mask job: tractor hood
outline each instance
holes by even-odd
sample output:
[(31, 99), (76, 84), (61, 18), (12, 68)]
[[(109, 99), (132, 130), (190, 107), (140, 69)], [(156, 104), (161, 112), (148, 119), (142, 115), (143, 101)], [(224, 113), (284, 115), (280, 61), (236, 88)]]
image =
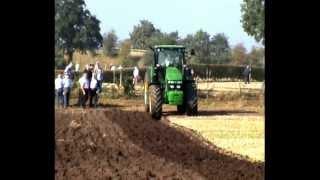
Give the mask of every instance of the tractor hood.
[(177, 69), (179, 68), (173, 67), (167, 67), (166, 70), (165, 77), (166, 75), (165, 79), (168, 80), (174, 81), (181, 80), (182, 80), (182, 75), (181, 70)]

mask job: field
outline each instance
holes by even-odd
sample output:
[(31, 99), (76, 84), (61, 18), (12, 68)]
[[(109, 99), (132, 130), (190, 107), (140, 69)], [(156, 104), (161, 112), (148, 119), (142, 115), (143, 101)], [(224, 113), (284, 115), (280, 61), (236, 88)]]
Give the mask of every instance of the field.
[(178, 115), (175, 107), (164, 105), (162, 121), (153, 121), (147, 113), (143, 112), (143, 101), (141, 97), (132, 98), (108, 99), (101, 100), (101, 106), (96, 109), (80, 109), (76, 107), (65, 109), (56, 109), (56, 157), (56, 179), (263, 179), (264, 175), (264, 108), (262, 98), (240, 98), (227, 100), (214, 96), (207, 99), (199, 98), (199, 116), (193, 117)]

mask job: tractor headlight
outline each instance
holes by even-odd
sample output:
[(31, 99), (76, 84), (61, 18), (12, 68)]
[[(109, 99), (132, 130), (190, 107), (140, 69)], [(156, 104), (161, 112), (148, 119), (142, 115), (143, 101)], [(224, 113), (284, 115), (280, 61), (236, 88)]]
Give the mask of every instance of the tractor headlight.
[(174, 85), (170, 85), (170, 88), (173, 89), (174, 89)]
[(181, 88), (181, 85), (176, 85), (176, 88), (179, 89)]

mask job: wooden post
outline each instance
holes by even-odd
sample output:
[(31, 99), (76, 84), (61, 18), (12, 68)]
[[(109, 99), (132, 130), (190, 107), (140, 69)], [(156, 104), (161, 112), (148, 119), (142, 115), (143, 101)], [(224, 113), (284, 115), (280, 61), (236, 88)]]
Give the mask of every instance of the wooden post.
[(122, 69), (120, 69), (120, 87), (122, 87)]

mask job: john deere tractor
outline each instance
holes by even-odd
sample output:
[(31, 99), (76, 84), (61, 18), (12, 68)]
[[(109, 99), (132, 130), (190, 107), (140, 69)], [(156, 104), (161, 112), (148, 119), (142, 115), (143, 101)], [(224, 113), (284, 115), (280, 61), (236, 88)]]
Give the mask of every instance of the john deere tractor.
[[(162, 111), (162, 105), (165, 104), (173, 105), (177, 106), (177, 111), (182, 114), (185, 113), (190, 116), (197, 115), (198, 111), (197, 102), (197, 92), (195, 80), (193, 79), (193, 75), (192, 71), (186, 64), (186, 59), (187, 53), (184, 46), (176, 45), (157, 45), (152, 47), (151, 48), (154, 56), (153, 61), (151, 66), (147, 68), (145, 75), (144, 82), (144, 101), (145, 109), (153, 118), (158, 120), (161, 119)], [(195, 51), (191, 50), (191, 55), (193, 55)]]

